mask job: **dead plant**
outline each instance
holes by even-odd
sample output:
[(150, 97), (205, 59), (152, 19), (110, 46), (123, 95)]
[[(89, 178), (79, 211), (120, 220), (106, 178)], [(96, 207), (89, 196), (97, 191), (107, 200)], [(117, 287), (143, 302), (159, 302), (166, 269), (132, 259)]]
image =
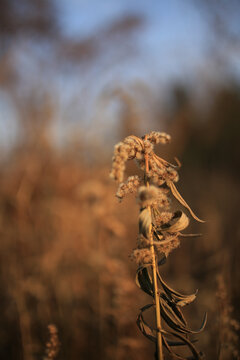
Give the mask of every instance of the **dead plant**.
[[(171, 138), (167, 133), (153, 132), (140, 138), (132, 135), (127, 137), (115, 146), (112, 169), (110, 175), (114, 179), (120, 183), (116, 196), (121, 200), (129, 192), (137, 192), (137, 198), (140, 206), (139, 223), (138, 246), (133, 252), (132, 256), (136, 261), (138, 265), (136, 276), (136, 282), (140, 289), (153, 298), (152, 302), (142, 307), (137, 318), (137, 324), (140, 330), (145, 336), (156, 344), (156, 360), (164, 360), (163, 347), (174, 359), (187, 359), (176, 352), (175, 347), (187, 347), (192, 353), (191, 359), (203, 359), (203, 354), (197, 350), (190, 336), (200, 332), (204, 329), (207, 318), (206, 313), (200, 329), (194, 331), (189, 328), (181, 309), (184, 306), (192, 302), (196, 297), (196, 293), (189, 295), (184, 295), (172, 289), (163, 279), (160, 273), (159, 268), (166, 260), (170, 252), (179, 246), (181, 238), (195, 236), (200, 234), (186, 234), (181, 232), (189, 225), (189, 219), (183, 211), (172, 211), (170, 204), (170, 195), (174, 196), (190, 213), (195, 220), (202, 222), (194, 213), (179, 193), (175, 185), (179, 178), (177, 171), (181, 164), (176, 158), (176, 165), (172, 164), (161, 158), (154, 153), (154, 144), (168, 144)], [(131, 176), (123, 183), (126, 160), (136, 160), (139, 167), (143, 172), (143, 177)], [(156, 327), (151, 326), (144, 320), (144, 311), (155, 308)]]

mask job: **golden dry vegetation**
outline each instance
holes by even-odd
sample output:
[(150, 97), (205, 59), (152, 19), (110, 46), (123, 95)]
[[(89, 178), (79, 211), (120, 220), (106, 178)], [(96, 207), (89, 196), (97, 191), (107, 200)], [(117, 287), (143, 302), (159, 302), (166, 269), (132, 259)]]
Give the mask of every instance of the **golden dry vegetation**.
[[(111, 165), (111, 151), (104, 157), (89, 163), (83, 155), (88, 151), (98, 152), (91, 143), (88, 150), (73, 145), (66, 149), (57, 150), (48, 142), (40, 140), (36, 142), (27, 141), (15, 147), (1, 163), (0, 193), (1, 235), (1, 265), (0, 358), (5, 359), (42, 359), (47, 357), (46, 344), (49, 340), (47, 326), (52, 323), (57, 327), (59, 340), (61, 344), (56, 359), (144, 359), (153, 357), (154, 349), (137, 329), (136, 322), (138, 311), (148, 299), (136, 286), (134, 281), (136, 266), (129, 257), (136, 245), (138, 228), (137, 220), (138, 210), (134, 196), (124, 199), (120, 205), (115, 197), (116, 186), (109, 177)], [(205, 224), (193, 224), (189, 230), (204, 233), (200, 239), (184, 239), (180, 247), (172, 253), (162, 271), (169, 284), (185, 293), (190, 293), (199, 288), (198, 300), (187, 309), (187, 316), (191, 325), (197, 329), (204, 311), (208, 311), (208, 322), (205, 330), (199, 337), (198, 343), (208, 358), (217, 358), (220, 345), (222, 350), (219, 359), (236, 359), (238, 347), (237, 328), (239, 292), (239, 264), (238, 219), (239, 189), (237, 180), (238, 170), (234, 161), (235, 152), (234, 145), (234, 121), (226, 122), (223, 115), (222, 125), (214, 123), (223, 99), (238, 96), (234, 93), (221, 92), (209, 113), (211, 117), (199, 129), (188, 119), (196, 113), (184, 113), (184, 107), (175, 113), (175, 122), (170, 123), (169, 131), (174, 137), (165, 154), (170, 160), (176, 153), (183, 164), (180, 174), (179, 189), (198, 214), (206, 220)], [(136, 172), (135, 167), (127, 166), (127, 172), (130, 176)], [(239, 111), (237, 102), (235, 113)], [(233, 140), (230, 146), (230, 136)]]
[[(129, 76), (141, 55), (137, 50), (137, 44), (142, 41), (140, 28), (144, 27), (144, 17), (127, 14), (105, 24), (97, 33), (78, 39), (65, 36), (58, 22), (58, 15), (53, 1), (45, 0), (0, 1), (0, 40), (1, 44), (0, 73), (1, 128), (0, 183), (0, 360), (7, 360), (126, 360), (154, 359), (155, 348), (140, 332), (135, 322), (140, 309), (150, 300), (135, 284), (136, 265), (130, 256), (137, 245), (139, 207), (133, 194), (125, 198), (120, 205), (115, 195), (118, 186), (109, 178), (112, 163), (113, 145), (129, 135), (141, 136), (153, 130), (170, 133), (173, 141), (164, 147), (156, 146), (156, 154), (172, 163), (176, 156), (182, 164), (177, 188), (196, 214), (207, 222), (200, 224), (192, 219), (189, 232), (202, 233), (202, 237), (182, 240), (180, 246), (172, 252), (161, 269), (161, 274), (171, 287), (185, 294), (192, 294), (198, 289), (197, 299), (185, 309), (190, 328), (198, 328), (205, 311), (209, 314), (206, 328), (199, 336), (196, 346), (204, 352), (209, 360), (239, 360), (240, 282), (239, 256), (240, 252), (239, 205), (240, 201), (239, 180), (240, 88), (237, 78), (238, 71), (232, 72), (231, 61), (239, 50), (239, 34), (230, 27), (227, 20), (240, 11), (238, 1), (228, 1), (229, 7), (215, 5), (214, 1), (196, 2), (200, 13), (205, 7), (204, 20), (212, 21), (213, 26), (209, 32), (210, 42), (206, 48), (210, 55), (200, 67), (198, 77), (180, 84), (172, 83), (162, 87), (157, 83), (159, 74), (153, 72), (156, 82), (147, 73), (140, 79)], [(64, 131), (74, 123), (72, 140), (56, 146), (53, 128), (60, 123)], [(11, 134), (12, 118), (16, 119), (17, 135), (9, 144), (2, 133), (3, 123)], [(129, 62), (131, 68), (119, 78), (107, 83), (114, 69)], [(140, 175), (137, 167), (129, 161), (125, 176)], [(194, 93), (193, 89), (204, 92), (202, 100)], [(143, 63), (150, 64), (151, 58), (143, 58)], [(211, 69), (215, 70), (212, 79), (208, 79)], [(169, 23), (169, 33), (173, 33), (173, 24)], [(108, 115), (115, 109), (114, 120)], [(139, 39), (133, 36), (139, 32)], [(96, 96), (93, 102), (92, 93)]]

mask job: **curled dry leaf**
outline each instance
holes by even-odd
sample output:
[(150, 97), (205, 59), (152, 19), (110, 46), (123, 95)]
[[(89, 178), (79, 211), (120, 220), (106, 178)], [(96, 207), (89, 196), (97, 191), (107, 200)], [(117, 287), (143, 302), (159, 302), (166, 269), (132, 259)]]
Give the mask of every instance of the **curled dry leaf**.
[(188, 295), (182, 294), (173, 289), (168, 285), (164, 282), (158, 270), (158, 278), (164, 290), (169, 297), (177, 303), (180, 301), (184, 300), (192, 296), (196, 296), (197, 292), (196, 290), (195, 294)]
[(195, 300), (196, 298), (197, 291), (196, 290), (196, 294), (193, 294), (188, 296), (184, 299), (177, 302), (177, 305), (182, 307), (189, 304)]
[(160, 297), (161, 309), (161, 314), (164, 320), (168, 325), (171, 328), (180, 333), (185, 334), (197, 334), (201, 332), (204, 328), (206, 324), (207, 318), (207, 314), (205, 313), (203, 321), (199, 329), (197, 330), (192, 330), (187, 327), (183, 322), (178, 315), (174, 310), (174, 308), (169, 305), (164, 299)]
[(136, 322), (138, 327), (144, 336), (148, 338), (150, 340), (154, 342), (156, 342), (156, 331), (147, 324), (143, 317), (143, 312), (152, 307), (153, 307), (153, 304), (148, 304), (146, 305), (140, 309), (140, 312), (137, 318), (137, 320)]
[(140, 212), (139, 219), (139, 232), (144, 236), (147, 238), (149, 237), (149, 233), (151, 224), (152, 223), (151, 216), (151, 215), (148, 209), (146, 208), (145, 208)]
[(182, 197), (176, 188), (176, 187), (172, 181), (167, 181), (167, 185), (171, 190), (171, 191), (174, 196), (184, 207), (188, 209), (193, 218), (199, 222), (205, 223), (203, 222), (206, 222), (202, 220), (196, 216), (190, 207)]
[[(196, 360), (203, 360), (202, 354), (198, 352), (196, 348), (193, 344), (193, 341), (190, 341), (189, 339), (182, 335), (172, 331), (168, 331), (162, 330), (162, 333), (167, 336), (170, 336), (175, 337), (181, 340), (189, 349), (192, 353), (193, 357), (189, 358), (189, 359)], [(185, 360), (186, 358), (181, 357), (176, 354), (173, 355), (178, 359)]]
[(149, 271), (149, 267), (144, 266), (146, 267), (141, 266), (143, 267), (139, 267), (136, 274), (136, 283), (138, 287), (144, 291), (144, 292), (153, 297), (154, 296), (153, 291), (153, 286), (152, 277)]
[(174, 215), (168, 224), (164, 224), (164, 227), (161, 228), (162, 231), (166, 231), (174, 233), (180, 232), (180, 231), (185, 229), (189, 224), (189, 219), (184, 212), (180, 211), (178, 211), (174, 213)]
[[(187, 359), (179, 355), (174, 351), (173, 351), (171, 347), (182, 346), (187, 346), (191, 352), (193, 356), (191, 359), (198, 360), (203, 360), (202, 353), (198, 352), (194, 344), (197, 340), (190, 340), (189, 337), (186, 337), (185, 333), (178, 330), (177, 325), (175, 331), (170, 330), (168, 331), (161, 329), (162, 338), (164, 346), (171, 355), (175, 358), (181, 360)], [(155, 305), (152, 304), (148, 304), (140, 309), (140, 312), (137, 318), (137, 325), (140, 330), (145, 337), (152, 341), (156, 343), (157, 339), (156, 334), (156, 329), (155, 329), (147, 323), (143, 316), (144, 312), (150, 309)], [(204, 318), (204, 325), (206, 322), (206, 318)], [(201, 329), (202, 331), (202, 326)]]

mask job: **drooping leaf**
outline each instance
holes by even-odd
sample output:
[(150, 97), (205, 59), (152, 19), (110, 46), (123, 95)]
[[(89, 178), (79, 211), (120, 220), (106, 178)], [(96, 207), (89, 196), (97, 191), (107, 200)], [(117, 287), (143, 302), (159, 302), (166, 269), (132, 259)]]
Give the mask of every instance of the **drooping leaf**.
[[(175, 346), (179, 347), (177, 346), (181, 347), (179, 346), (184, 346), (186, 345), (185, 342), (181, 341), (179, 341), (167, 340), (169, 346), (175, 347)], [(192, 342), (193, 343), (194, 343), (198, 341), (199, 340), (195, 339), (190, 341)]]
[[(194, 343), (198, 340), (190, 340), (185, 338), (183, 334), (176, 338), (180, 338), (181, 341), (173, 340), (175, 333), (163, 330), (161, 331), (162, 335), (163, 344), (168, 351), (172, 356), (175, 359), (183, 360), (187, 360), (190, 359), (189, 357), (185, 358), (184, 358), (178, 354), (174, 351), (173, 351), (172, 347), (186, 346), (191, 349), (190, 350), (194, 356), (193, 358), (191, 357), (191, 359), (198, 359), (199, 358), (195, 356), (200, 356), (200, 355), (194, 346), (193, 343)], [(186, 340), (182, 341), (181, 339), (182, 335)], [(167, 338), (170, 336), (171, 338), (171, 339)]]
[(144, 291), (144, 292), (153, 297), (154, 296), (153, 291), (153, 283), (151, 275), (149, 271), (150, 270), (150, 266), (142, 266), (138, 268), (136, 275), (136, 283), (138, 287)]
[(163, 299), (160, 298), (160, 307), (161, 315), (164, 320), (170, 328), (178, 332), (185, 334), (191, 334), (192, 332), (190, 329), (186, 328), (185, 324), (183, 324), (173, 311), (169, 305), (164, 302)]
[(183, 325), (187, 326), (187, 323), (184, 316), (183, 315), (181, 311), (177, 306), (175, 302), (170, 298), (167, 295), (167, 294), (162, 293), (161, 295), (162, 299), (166, 300), (165, 301), (171, 308), (174, 312), (175, 314), (183, 324)]
[(197, 333), (198, 333), (203, 331), (206, 325), (207, 321), (207, 314), (205, 311), (204, 317), (202, 323), (200, 327), (197, 331), (194, 332)]
[(184, 360), (183, 358), (179, 358), (177, 355), (177, 357), (175, 356), (176, 354), (172, 351), (171, 346), (167, 340), (163, 335), (162, 337), (162, 341), (164, 346), (171, 355), (174, 356), (180, 360)]
[(172, 181), (167, 181), (167, 185), (171, 190), (171, 191), (174, 196), (184, 207), (188, 209), (193, 218), (198, 221), (203, 223), (206, 222), (202, 220), (196, 216), (190, 207), (182, 197), (176, 188), (176, 187)]
[(185, 300), (186, 299), (190, 296), (191, 297), (192, 295), (196, 295), (197, 291), (195, 294), (185, 295), (180, 293), (173, 289), (168, 285), (164, 282), (158, 270), (157, 272), (158, 278), (164, 290), (170, 297), (172, 299), (177, 303), (179, 301)]
[(196, 294), (191, 294), (193, 295), (188, 295), (185, 299), (181, 300), (176, 303), (178, 305), (176, 306), (180, 306), (182, 307), (189, 304), (195, 300), (196, 298)]
[[(193, 342), (189, 340), (189, 339), (182, 335), (175, 332), (169, 331), (167, 331), (163, 330), (162, 333), (166, 335), (170, 335), (179, 339), (188, 346), (189, 350), (191, 351), (193, 356), (195, 356), (191, 359), (198, 360), (203, 360), (203, 359), (202, 355), (198, 352), (196, 348), (193, 344)], [(189, 357), (188, 359), (190, 359)]]
[[(154, 304), (148, 304), (141, 308), (136, 322), (138, 327), (144, 336), (156, 343), (157, 339), (156, 338), (156, 329), (152, 328), (145, 320), (143, 316), (144, 312), (154, 306), (152, 305)], [(186, 342), (167, 339), (166, 340), (162, 333), (163, 346), (164, 345), (167, 348), (170, 353), (176, 355), (171, 349), (170, 347), (173, 346), (184, 346)], [(180, 357), (177, 358), (185, 360), (184, 359)], [(161, 332), (165, 331), (161, 330)]]
[(207, 314), (205, 313), (203, 321), (201, 327), (197, 330), (192, 330), (187, 327), (182, 321), (168, 304), (161, 296), (160, 299), (160, 304), (161, 314), (163, 318), (170, 328), (174, 329), (178, 332), (186, 334), (196, 334), (201, 332), (204, 328), (206, 324), (207, 318)]
[(140, 312), (137, 318), (137, 320), (136, 322), (138, 327), (144, 336), (151, 340), (151, 341), (156, 342), (156, 331), (149, 326), (146, 322), (143, 317), (143, 312), (152, 307), (154, 305), (152, 304), (147, 304), (149, 305), (145, 305), (142, 309), (141, 307)]
[[(163, 341), (163, 344), (168, 351), (171, 355), (173, 359), (183, 360), (187, 360), (185, 359), (181, 356), (180, 356), (173, 351), (170, 346), (172, 345), (169, 345), (169, 341), (167, 340), (166, 339), (163, 335), (162, 337)], [(184, 343), (183, 343), (184, 345), (186, 344)]]
[(164, 254), (160, 260), (158, 260), (158, 266), (164, 265), (166, 263), (166, 259), (167, 259), (165, 255)]
[(177, 165), (171, 163), (162, 158), (161, 158), (155, 154), (154, 153), (153, 157), (155, 161), (159, 164), (164, 166), (165, 167), (170, 167), (178, 169), (181, 167), (181, 163), (180, 162), (176, 157), (174, 158), (177, 164)]

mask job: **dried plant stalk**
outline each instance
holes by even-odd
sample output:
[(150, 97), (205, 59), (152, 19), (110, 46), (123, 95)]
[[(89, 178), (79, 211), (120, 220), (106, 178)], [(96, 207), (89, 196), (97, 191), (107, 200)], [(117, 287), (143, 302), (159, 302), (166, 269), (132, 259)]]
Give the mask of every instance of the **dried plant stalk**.
[(239, 338), (240, 323), (234, 318), (233, 313), (233, 308), (231, 304), (230, 298), (228, 294), (227, 287), (222, 274), (217, 277), (217, 292), (216, 294), (219, 311), (218, 328), (219, 335), (218, 354), (217, 359), (222, 360), (231, 358), (236, 359), (240, 359), (240, 354), (238, 348), (240, 337)]
[[(157, 334), (157, 355), (159, 360), (163, 360), (162, 338), (161, 329), (161, 322), (160, 305), (158, 295), (157, 273), (156, 266), (156, 262), (154, 246), (153, 242), (152, 229), (152, 222), (149, 226), (150, 241), (150, 245), (152, 258), (152, 264), (153, 280), (153, 284), (155, 300), (155, 312), (156, 316)], [(149, 170), (148, 154), (145, 154), (146, 178), (148, 176)], [(147, 208), (148, 210), (150, 218), (151, 216), (151, 208), (149, 204)], [(149, 183), (147, 180), (146, 184), (148, 189), (149, 189)]]
[[(170, 136), (165, 133), (153, 132), (142, 137), (130, 136), (115, 146), (112, 170), (110, 176), (120, 183), (117, 196), (121, 201), (127, 193), (138, 191), (138, 201), (140, 205), (138, 247), (133, 252), (132, 256), (136, 261), (138, 265), (136, 277), (136, 282), (140, 289), (152, 297), (152, 303), (144, 306), (139, 313), (137, 320), (138, 327), (145, 336), (156, 344), (156, 359), (164, 360), (163, 347), (173, 357), (177, 359), (185, 359), (172, 348), (186, 346), (192, 354), (191, 359), (201, 360), (203, 354), (197, 350), (190, 338), (190, 334), (196, 334), (204, 329), (207, 318), (205, 314), (201, 328), (196, 331), (190, 330), (180, 308), (194, 301), (196, 294), (184, 295), (174, 290), (165, 283), (160, 274), (159, 267), (164, 263), (170, 252), (179, 246), (181, 237), (197, 236), (200, 234), (185, 234), (181, 232), (189, 225), (189, 219), (183, 211), (172, 211), (170, 205), (170, 193), (174, 196), (189, 212), (196, 221), (203, 222), (195, 214), (179, 193), (174, 183), (178, 181), (178, 171), (180, 164), (174, 165), (159, 157), (153, 152), (153, 146), (158, 143), (165, 144), (170, 141)], [(125, 162), (134, 158), (144, 174), (143, 178), (132, 176), (124, 183)], [(154, 307), (155, 309), (156, 329), (147, 324), (143, 316), (144, 312)], [(166, 330), (162, 325), (163, 320), (167, 326)]]

